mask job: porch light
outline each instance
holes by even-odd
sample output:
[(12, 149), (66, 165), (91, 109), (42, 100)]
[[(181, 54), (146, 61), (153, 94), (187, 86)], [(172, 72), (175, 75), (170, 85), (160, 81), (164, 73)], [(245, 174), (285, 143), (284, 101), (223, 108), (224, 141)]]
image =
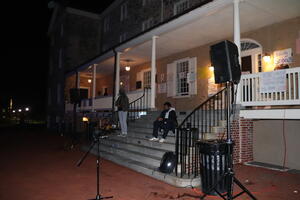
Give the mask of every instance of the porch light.
[(22, 112), (22, 109), (18, 109), (18, 112)]
[(11, 112), (15, 113), (17, 111), (14, 110)]
[(214, 67), (212, 66), (210, 66), (209, 69), (212, 73), (214, 71)]
[(29, 111), (29, 108), (27, 107), (26, 106), (25, 111)]
[(270, 54), (266, 53), (263, 57), (264, 62), (269, 63), (271, 61), (271, 57)]
[(131, 66), (130, 68), (130, 66), (125, 66), (125, 70), (128, 71), (130, 71)]
[(90, 79), (88, 79), (88, 83), (91, 83), (93, 81)]
[(83, 117), (82, 120), (84, 122), (88, 122), (89, 121), (88, 117)]

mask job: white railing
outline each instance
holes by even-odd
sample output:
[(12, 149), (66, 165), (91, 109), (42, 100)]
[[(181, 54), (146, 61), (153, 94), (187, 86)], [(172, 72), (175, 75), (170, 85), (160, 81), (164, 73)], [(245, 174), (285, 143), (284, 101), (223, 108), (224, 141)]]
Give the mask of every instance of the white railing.
[[(93, 103), (92, 99), (85, 99), (81, 101), (81, 107), (78, 107), (77, 110), (80, 111), (89, 111), (93, 109), (93, 108), (96, 110), (111, 110), (112, 106), (112, 96), (106, 96), (102, 97), (96, 97), (94, 100), (94, 105), (92, 105)], [(130, 92), (127, 95), (129, 99), (129, 102), (131, 102), (137, 99), (142, 96), (144, 91), (142, 90), (138, 90)], [(66, 103), (65, 108), (66, 108), (66, 112), (72, 111), (73, 109), (73, 105), (68, 103)], [(145, 98), (149, 99), (147, 107), (150, 107), (150, 96), (151, 92), (150, 91), (146, 94), (149, 95)]]
[(261, 106), (284, 105), (300, 105), (300, 67), (296, 67), (298, 68), (285, 69), (285, 78), (286, 76), (285, 90), (276, 92), (261, 92), (261, 77), (263, 72), (261, 73), (242, 75), (239, 87), (241, 102), (242, 106)]

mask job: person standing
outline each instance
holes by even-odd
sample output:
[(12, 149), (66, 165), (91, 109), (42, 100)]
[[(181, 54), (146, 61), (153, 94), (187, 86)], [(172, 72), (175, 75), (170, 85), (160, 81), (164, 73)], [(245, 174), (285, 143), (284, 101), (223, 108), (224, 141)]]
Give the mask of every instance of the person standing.
[(118, 115), (121, 128), (121, 134), (119, 136), (127, 137), (127, 115), (129, 107), (129, 100), (126, 94), (124, 89), (122, 87), (119, 91), (119, 96), (115, 104), (117, 106), (118, 110)]

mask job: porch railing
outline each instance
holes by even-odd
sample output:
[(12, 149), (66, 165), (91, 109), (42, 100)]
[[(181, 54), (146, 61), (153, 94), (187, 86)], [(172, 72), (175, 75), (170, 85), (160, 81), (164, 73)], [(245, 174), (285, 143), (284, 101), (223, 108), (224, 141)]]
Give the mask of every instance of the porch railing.
[(146, 112), (150, 109), (150, 101), (151, 89), (149, 88), (144, 88), (142, 96), (132, 101), (129, 105), (128, 119), (131, 121), (133, 121), (137, 119)]
[(192, 177), (197, 177), (200, 172), (198, 161), (199, 156), (195, 146), (196, 141), (200, 139), (204, 139), (205, 135), (211, 133), (213, 127), (218, 127), (221, 121), (226, 119), (226, 109), (227, 104), (226, 97), (226, 90), (222, 88), (219, 92), (212, 96), (202, 103), (189, 114), (178, 127), (176, 131), (176, 141), (175, 150), (177, 158), (177, 168), (175, 169), (176, 175), (181, 177), (185, 176)]
[(286, 79), (286, 87), (285, 91), (277, 92), (262, 92), (260, 86), (261, 88), (261, 77), (262, 73), (242, 75), (240, 85), (241, 102), (242, 106), (261, 106), (284, 105), (300, 105), (300, 67), (295, 68), (285, 69)]

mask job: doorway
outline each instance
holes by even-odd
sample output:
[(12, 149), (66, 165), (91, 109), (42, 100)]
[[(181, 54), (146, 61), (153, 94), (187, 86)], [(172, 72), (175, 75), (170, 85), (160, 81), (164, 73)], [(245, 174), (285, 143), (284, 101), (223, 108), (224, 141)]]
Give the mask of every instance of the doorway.
[(250, 39), (242, 39), (241, 42), (241, 63), (242, 73), (246, 74), (251, 73), (257, 73), (262, 71), (262, 64), (261, 60), (262, 56), (262, 47), (259, 43), (254, 40)]

